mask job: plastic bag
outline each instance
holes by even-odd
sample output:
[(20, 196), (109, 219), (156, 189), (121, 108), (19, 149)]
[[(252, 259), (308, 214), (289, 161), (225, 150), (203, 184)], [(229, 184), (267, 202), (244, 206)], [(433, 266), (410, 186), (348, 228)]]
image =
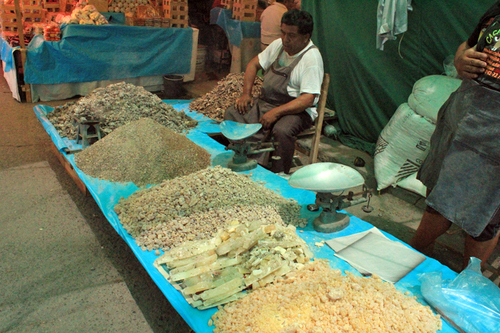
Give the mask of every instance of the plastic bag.
[(438, 309), (462, 329), (469, 333), (478, 332), (485, 333), (498, 332), (500, 327), (500, 288), (481, 274), (480, 265), (480, 260), (476, 258), (472, 258), (467, 268), (452, 281), (448, 280), (443, 282), (441, 272), (437, 272), (425, 273), (420, 277), (422, 294), (426, 301), (433, 307)]

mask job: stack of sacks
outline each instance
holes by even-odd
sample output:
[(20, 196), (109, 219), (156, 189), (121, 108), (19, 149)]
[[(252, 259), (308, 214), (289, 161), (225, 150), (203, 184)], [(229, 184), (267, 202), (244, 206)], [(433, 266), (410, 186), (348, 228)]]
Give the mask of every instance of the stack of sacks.
[(378, 191), (391, 186), (399, 186), (426, 197), (426, 188), (416, 177), (419, 168), (428, 154), (430, 146), (429, 141), (434, 131), (439, 109), (449, 97), (461, 84), (461, 79), (440, 75), (431, 75), (418, 80), (414, 85), (407, 103), (401, 104), (386, 126), (382, 131), (377, 142), (374, 159), (375, 175)]
[(104, 16), (100, 13), (97, 10), (93, 5), (86, 5), (83, 7), (78, 7), (74, 9), (70, 16), (66, 16), (62, 21), (62, 23), (72, 24), (91, 25), (104, 25), (109, 23)]

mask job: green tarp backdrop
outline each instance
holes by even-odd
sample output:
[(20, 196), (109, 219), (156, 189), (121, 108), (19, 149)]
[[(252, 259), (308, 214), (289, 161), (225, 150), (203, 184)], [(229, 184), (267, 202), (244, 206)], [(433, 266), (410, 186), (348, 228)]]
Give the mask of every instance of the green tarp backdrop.
[(490, 0), (415, 0), (411, 2), (414, 11), (408, 12), (408, 30), (403, 34), (397, 35), (397, 39), (388, 41), (384, 45), (384, 51), (376, 50), (377, 11), (378, 0), (302, 0), (302, 8), (314, 16), (315, 28), (312, 39), (321, 51), (325, 65), (325, 72), (331, 75), (327, 107), (337, 112), (342, 133), (341, 142), (372, 153), (379, 134), (401, 103), (406, 102), (415, 82), (424, 76), (444, 73), (443, 61), (447, 56), (455, 54), (457, 47), (467, 39), (482, 15), (496, 1)]

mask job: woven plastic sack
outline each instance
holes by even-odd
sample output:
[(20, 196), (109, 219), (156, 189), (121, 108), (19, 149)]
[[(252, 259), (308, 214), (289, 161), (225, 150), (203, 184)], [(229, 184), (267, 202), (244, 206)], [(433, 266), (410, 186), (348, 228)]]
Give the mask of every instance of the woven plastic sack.
[(374, 160), (375, 177), (377, 181), (377, 189), (380, 190), (397, 183), (418, 171), (421, 165), (428, 154), (430, 138), (435, 129), (435, 125), (416, 113), (409, 107), (407, 103), (403, 103), (399, 107), (381, 133), (376, 144)]
[(481, 274), (480, 264), (480, 260), (476, 258), (472, 258), (467, 268), (463, 271), (453, 280), (442, 280), (442, 272), (436, 272), (424, 273), (419, 279), (421, 282), (421, 292), (425, 300), (433, 307), (438, 309), (447, 317), (466, 332), (471, 333), (486, 333), (499, 332), (500, 326), (500, 289), (491, 281)]
[(458, 89), (462, 81), (459, 79), (448, 76), (440, 75), (431, 75), (422, 78), (415, 83), (411, 94), (408, 99), (409, 106), (418, 114), (429, 119), (434, 124), (437, 120), (437, 115), (440, 108), (449, 97), (451, 93)]
[(421, 181), (416, 178), (417, 174), (418, 173), (414, 173), (406, 178), (394, 184), (400, 187), (420, 195), (423, 197), (426, 197), (427, 188), (426, 187)]
[(443, 62), (443, 64), (444, 72), (447, 76), (455, 78), (459, 78), (459, 76), (454, 64), (454, 55), (449, 55), (448, 58), (447, 56)]

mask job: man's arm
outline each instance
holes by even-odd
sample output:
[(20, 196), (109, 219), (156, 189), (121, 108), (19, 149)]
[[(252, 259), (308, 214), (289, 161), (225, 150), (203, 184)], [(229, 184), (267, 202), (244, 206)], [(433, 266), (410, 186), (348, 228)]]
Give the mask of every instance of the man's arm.
[(236, 100), (235, 106), (240, 114), (244, 114), (249, 111), (248, 104), (253, 105), (252, 91), (254, 85), (254, 81), (257, 75), (257, 73), (262, 67), (260, 64), (258, 56), (255, 56), (249, 63), (246, 68), (244, 76), (243, 85), (243, 92), (241, 96)]
[(460, 77), (463, 78), (472, 79), (477, 78), (480, 74), (484, 72), (487, 65), (486, 61), (488, 57), (486, 53), (476, 51), (475, 46), (471, 47), (465, 42), (459, 46), (455, 55), (454, 64)]
[(272, 109), (264, 114), (259, 121), (263, 126), (264, 129), (270, 129), (274, 123), (282, 117), (286, 115), (297, 114), (302, 112), (309, 107), (313, 106), (316, 95), (308, 93), (303, 93), (298, 97), (291, 101), (285, 104)]

